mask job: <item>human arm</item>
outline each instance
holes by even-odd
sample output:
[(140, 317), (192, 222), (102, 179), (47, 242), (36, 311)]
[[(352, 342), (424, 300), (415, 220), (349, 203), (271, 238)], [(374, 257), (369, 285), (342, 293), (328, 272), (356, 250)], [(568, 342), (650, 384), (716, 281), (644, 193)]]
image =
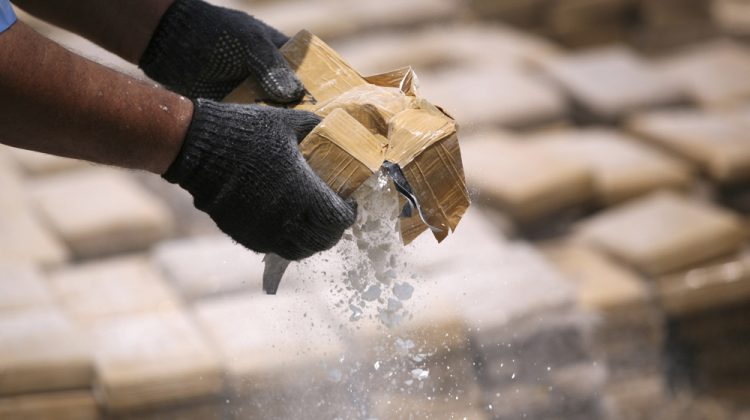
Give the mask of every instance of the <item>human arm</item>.
[(137, 80), (80, 57), (39, 35), (20, 21), (0, 35), (0, 136), (0, 143), (43, 152), (162, 174), (170, 182), (178, 184), (193, 195), (196, 207), (208, 213), (220, 228), (238, 242), (257, 252), (273, 252), (288, 259), (300, 259), (333, 246), (356, 218), (356, 204), (341, 199), (315, 175), (296, 146), (321, 119), (312, 113), (268, 107), (231, 105), (199, 100), (193, 102), (157, 86)]
[(200, 97), (221, 100), (248, 77), (253, 77), (272, 100), (283, 104), (300, 99), (304, 93), (304, 88), (278, 50), (289, 39), (284, 34), (243, 12), (215, 6), (201, 0), (14, 0), (16, 4), (37, 16), (84, 36), (105, 48), (140, 66), (148, 76), (171, 89), (191, 98)]
[(193, 106), (190, 100), (152, 84), (134, 79), (76, 55), (40, 35), (19, 21), (0, 35), (0, 118), (0, 142), (10, 145), (52, 154), (129, 168), (146, 170), (159, 174), (164, 173), (179, 151), (191, 119)]

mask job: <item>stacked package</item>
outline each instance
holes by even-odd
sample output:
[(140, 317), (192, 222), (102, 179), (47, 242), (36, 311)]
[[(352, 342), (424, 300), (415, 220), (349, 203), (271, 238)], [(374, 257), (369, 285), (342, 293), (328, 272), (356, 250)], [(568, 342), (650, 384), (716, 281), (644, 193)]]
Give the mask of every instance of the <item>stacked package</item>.
[[(694, 335), (701, 331), (701, 323), (707, 323), (703, 331), (720, 334), (714, 338), (726, 336), (727, 321), (722, 317), (735, 320), (747, 305), (745, 285), (742, 281), (731, 281), (736, 278), (742, 279), (743, 271), (731, 268), (743, 268), (737, 255), (746, 237), (743, 223), (735, 214), (709, 204), (689, 201), (681, 195), (667, 192), (658, 192), (606, 211), (580, 224), (577, 230), (577, 240), (621, 262), (651, 279), (659, 291), (659, 303), (666, 313), (668, 327), (667, 347), (670, 351), (669, 368), (673, 378), (684, 377), (693, 378), (707, 373), (706, 365), (692, 363), (693, 354), (701, 349), (717, 349), (716, 340), (696, 341)], [(744, 362), (733, 365), (729, 358), (709, 356), (716, 362), (729, 364), (728, 370), (739, 369)], [(728, 265), (714, 266), (717, 261), (728, 261)], [(690, 330), (689, 340), (683, 335)]]
[(584, 165), (589, 171), (593, 180), (593, 204), (597, 207), (609, 206), (662, 189), (686, 190), (694, 180), (691, 168), (684, 163), (621, 132), (601, 127), (588, 127), (590, 128), (553, 130), (533, 136), (530, 142), (536, 150), (546, 156), (572, 164)]
[(153, 250), (152, 259), (165, 275), (170, 284), (186, 302), (192, 302), (217, 296), (256, 290), (263, 274), (263, 256), (248, 251), (225, 235), (215, 234), (176, 239), (162, 243)]
[(121, 419), (178, 416), (182, 418), (208, 418), (205, 413), (219, 411), (218, 399), (222, 386), (221, 373), (216, 356), (182, 308), (180, 300), (155, 267), (145, 257), (131, 256), (99, 260), (69, 267), (52, 273), (49, 282), (56, 298), (63, 310), (88, 336), (94, 359), (94, 392), (106, 418)]
[(665, 398), (666, 388), (663, 378), (663, 364), (661, 357), (663, 346), (663, 316), (651, 297), (646, 283), (641, 277), (592, 249), (577, 244), (556, 244), (545, 247), (545, 253), (558, 268), (577, 286), (578, 302), (594, 319), (592, 327), (591, 344), (593, 354), (609, 371), (603, 393), (606, 408), (613, 418), (632, 419), (647, 419)]
[(387, 334), (382, 330), (376, 335), (357, 337), (358, 347), (365, 345), (370, 348), (362, 353), (369, 372), (363, 380), (367, 386), (364, 392), (368, 397), (373, 417), (385, 419), (414, 418), (433, 418), (444, 415), (448, 418), (485, 418), (486, 414), (482, 411), (481, 394), (472, 352), (465, 322), (451, 304), (442, 295), (417, 287), (413, 296), (412, 316)]
[(575, 118), (584, 122), (610, 123), (616, 122), (638, 110), (683, 104), (687, 98), (682, 84), (659, 71), (655, 64), (632, 49), (621, 45), (595, 48), (570, 54), (543, 64), (547, 73), (569, 96), (576, 108)]
[(62, 172), (54, 176), (41, 177), (29, 182), (29, 195), (44, 219), (69, 247), (73, 255), (79, 258), (91, 258), (113, 253), (137, 251), (145, 249), (168, 236), (172, 229), (172, 217), (161, 200), (144, 189), (125, 172), (108, 168), (87, 168)]
[[(34, 419), (55, 418), (88, 420), (98, 418), (99, 413), (91, 388), (93, 373), (93, 358), (83, 331), (55, 304), (54, 296), (40, 267), (55, 267), (69, 259), (69, 250), (34, 215), (31, 205), (27, 200), (20, 171), (25, 165), (14, 166), (11, 153), (2, 148), (0, 155), (0, 228), (4, 235), (0, 245), (0, 373), (0, 418), (15, 418)], [(65, 412), (67, 417), (61, 416), (59, 412)]]
[(3, 193), (0, 197), (0, 230), (3, 234), (3, 239), (0, 243), (0, 264), (10, 263), (15, 264), (21, 263), (46, 267), (54, 267), (64, 263), (70, 258), (70, 252), (63, 242), (46, 228), (43, 222), (34, 216), (33, 206), (29, 201), (24, 190), (22, 177), (6, 149), (0, 149), (0, 189)]
[[(196, 305), (195, 316), (205, 334), (218, 350), (226, 378), (227, 407), (231, 407), (231, 415), (239, 419), (272, 418), (284, 419), (305, 418), (356, 418), (362, 408), (355, 394), (350, 394), (348, 360), (345, 356), (344, 344), (331, 327), (332, 320), (316, 295), (291, 295), (267, 296), (257, 292), (207, 300)], [(305, 308), (305, 317), (300, 319), (299, 308)]]
[(581, 314), (546, 312), (525, 319), (514, 319), (512, 326), (503, 326), (491, 331), (484, 330), (476, 336), (481, 362), (481, 380), (483, 384), (485, 399), (494, 419), (514, 419), (523, 416), (536, 419), (574, 418), (587, 419), (602, 418), (603, 408), (600, 391), (606, 380), (606, 369), (595, 362), (588, 347), (587, 338), (590, 320)]
[[(745, 77), (750, 68), (750, 48), (742, 43), (725, 39), (688, 46), (658, 61), (659, 69), (669, 77), (677, 80), (685, 86), (691, 100), (702, 107), (710, 109), (731, 109), (735, 107), (742, 107), (750, 96), (750, 81)], [(705, 77), (709, 73), (714, 77)]]
[[(694, 109), (653, 111), (637, 115), (628, 122), (630, 129), (647, 141), (666, 149), (690, 162), (710, 179), (722, 203), (743, 212), (750, 210), (747, 183), (750, 178), (750, 144), (747, 140), (747, 131), (750, 126), (750, 114), (747, 107), (730, 107), (747, 97), (748, 89), (738, 82), (737, 71), (741, 71), (738, 64), (748, 60), (735, 54), (739, 51), (726, 44), (715, 45), (714, 52), (705, 52), (695, 57), (687, 57), (683, 64), (692, 64), (693, 70), (684, 67), (676, 73), (692, 81), (694, 95), (707, 106), (713, 106), (713, 109), (699, 110)], [(728, 67), (731, 62), (733, 70), (722, 71), (720, 79), (724, 82), (698, 82), (697, 71), (702, 68), (701, 74), (705, 74), (707, 68)], [(703, 63), (697, 67), (699, 60)]]
[(422, 273), (436, 283), (428, 292), (446, 302), (440, 308), (455, 308), (466, 328), (475, 360), (483, 405), (492, 419), (539, 418), (599, 418), (601, 408), (598, 390), (603, 383), (606, 372), (594, 363), (588, 344), (590, 318), (575, 309), (573, 291), (570, 284), (563, 278), (530, 246), (518, 243), (498, 243), (491, 223), (485, 217), (473, 219), (477, 214), (468, 213), (466, 220), (467, 224), (441, 246), (440, 255), (420, 256)]
[(720, 187), (725, 186), (741, 185), (750, 179), (750, 144), (747, 140), (747, 129), (750, 125), (750, 119), (745, 107), (734, 111), (708, 111), (687, 109), (655, 111), (637, 115), (629, 121), (630, 129), (651, 143), (665, 148), (693, 163), (715, 183)]
[(750, 387), (748, 358), (750, 346), (746, 338), (750, 332), (747, 322), (750, 311), (750, 256), (746, 254), (728, 258), (694, 269), (663, 277), (658, 283), (661, 298), (670, 317), (670, 337), (679, 357), (675, 373), (690, 381), (698, 390), (742, 404), (750, 403)]
[(558, 157), (542, 153), (512, 134), (506, 132), (492, 131), (474, 134), (461, 146), (465, 163), (467, 180), (470, 186), (479, 190), (483, 203), (501, 211), (512, 219), (520, 229), (530, 232), (549, 228), (549, 221), (562, 224), (579, 215), (585, 208), (593, 196), (593, 185), (591, 173), (585, 165), (580, 162), (564, 161)]
[[(93, 373), (93, 359), (83, 331), (53, 303), (53, 296), (40, 272), (29, 265), (0, 265), (0, 372), (0, 418), (15, 418), (34, 419), (55, 418), (93, 420), (98, 418), (99, 413), (91, 388)], [(59, 416), (62, 411), (67, 417)]]

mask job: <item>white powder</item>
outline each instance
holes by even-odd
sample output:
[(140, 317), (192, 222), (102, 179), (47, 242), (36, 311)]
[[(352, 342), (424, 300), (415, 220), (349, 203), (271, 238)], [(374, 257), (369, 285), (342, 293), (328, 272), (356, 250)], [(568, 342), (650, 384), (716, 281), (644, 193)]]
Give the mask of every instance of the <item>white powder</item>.
[(359, 205), (357, 219), (353, 227), (333, 250), (314, 256), (292, 267), (299, 275), (328, 283), (324, 285), (317, 284), (340, 320), (339, 331), (344, 341), (352, 344), (341, 367), (329, 373), (331, 379), (346, 386), (358, 418), (368, 418), (368, 401), (374, 394), (407, 395), (429, 395), (434, 386), (428, 365), (433, 350), (415, 343), (417, 337), (408, 337), (398, 326), (411, 317), (409, 306), (416, 303), (415, 280), (417, 276), (411, 272), (407, 250), (400, 236), (399, 215), (401, 211), (398, 194), (389, 178), (382, 172), (367, 180), (353, 195)]
[(429, 374), (429, 370), (426, 370), (418, 368), (417, 369), (413, 369), (411, 372), (413, 379), (424, 380), (428, 378)]
[(399, 225), (400, 208), (398, 194), (387, 176), (381, 172), (368, 179), (353, 195), (359, 206), (357, 220), (352, 228), (332, 252), (336, 254), (326, 253), (310, 258), (301, 264), (301, 270), (323, 274), (333, 285), (332, 292), (337, 309), (347, 312), (349, 321), (354, 322), (364, 319), (374, 320), (388, 328), (398, 325), (408, 314), (403, 302), (411, 298), (414, 288), (408, 281), (413, 277), (406, 269), (404, 254), (405, 248), (400, 236)]

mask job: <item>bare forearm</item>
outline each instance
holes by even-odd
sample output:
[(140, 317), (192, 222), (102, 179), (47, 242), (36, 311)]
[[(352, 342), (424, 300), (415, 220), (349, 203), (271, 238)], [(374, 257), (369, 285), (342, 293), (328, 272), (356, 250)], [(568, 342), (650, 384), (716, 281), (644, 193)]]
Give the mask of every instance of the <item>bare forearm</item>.
[(12, 0), (12, 2), (26, 11), (44, 20), (81, 35), (133, 63), (137, 63), (146, 47), (162, 15), (174, 0)]
[(20, 21), (0, 35), (0, 109), (0, 142), (14, 146), (54, 154), (135, 169), (142, 169), (161, 174), (166, 170), (178, 152), (192, 116), (192, 103), (183, 97), (153, 85), (132, 78), (75, 55), (38, 34)]

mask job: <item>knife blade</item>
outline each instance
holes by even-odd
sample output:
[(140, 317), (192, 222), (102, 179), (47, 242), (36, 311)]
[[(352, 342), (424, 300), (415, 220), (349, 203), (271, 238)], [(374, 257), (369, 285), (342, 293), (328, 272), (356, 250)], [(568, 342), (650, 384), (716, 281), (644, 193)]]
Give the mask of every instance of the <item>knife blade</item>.
[(263, 289), (266, 294), (275, 295), (278, 289), (281, 280), (291, 261), (272, 253), (270, 253), (265, 255), (263, 262), (265, 263), (263, 277)]

